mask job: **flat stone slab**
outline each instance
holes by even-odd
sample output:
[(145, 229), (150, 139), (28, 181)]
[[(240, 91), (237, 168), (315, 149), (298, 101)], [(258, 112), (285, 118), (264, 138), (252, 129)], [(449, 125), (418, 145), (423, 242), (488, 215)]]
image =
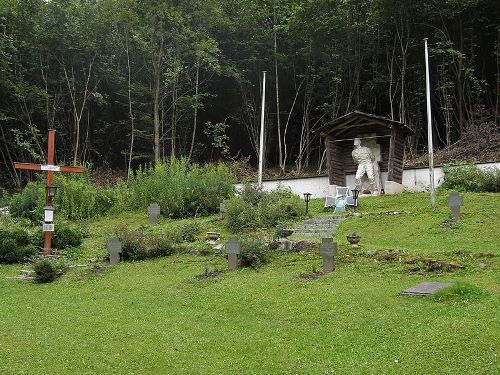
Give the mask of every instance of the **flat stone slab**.
[(454, 283), (446, 282), (423, 282), (407, 289), (402, 292), (403, 295), (414, 295), (421, 296), (434, 295), (437, 291), (450, 286)]

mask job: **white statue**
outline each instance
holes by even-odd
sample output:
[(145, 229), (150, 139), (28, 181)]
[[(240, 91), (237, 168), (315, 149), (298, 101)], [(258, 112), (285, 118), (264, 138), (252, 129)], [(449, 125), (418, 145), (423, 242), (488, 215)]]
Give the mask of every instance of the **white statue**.
[(362, 177), (366, 174), (368, 178), (369, 183), (372, 188), (378, 191), (379, 169), (378, 164), (372, 151), (369, 147), (361, 146), (361, 140), (358, 138), (354, 138), (354, 145), (355, 147), (352, 153), (352, 157), (354, 161), (358, 166), (355, 178), (356, 187), (361, 187), (361, 181)]

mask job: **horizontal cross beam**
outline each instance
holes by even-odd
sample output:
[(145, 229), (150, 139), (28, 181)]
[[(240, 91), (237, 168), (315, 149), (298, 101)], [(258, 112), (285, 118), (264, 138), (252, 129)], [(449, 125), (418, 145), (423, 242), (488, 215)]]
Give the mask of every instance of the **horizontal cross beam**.
[(85, 172), (85, 168), (83, 167), (57, 166), (48, 164), (45, 165), (26, 163), (20, 163), (16, 162), (14, 165), (16, 169), (30, 170), (41, 171), (62, 172), (77, 173), (81, 173)]

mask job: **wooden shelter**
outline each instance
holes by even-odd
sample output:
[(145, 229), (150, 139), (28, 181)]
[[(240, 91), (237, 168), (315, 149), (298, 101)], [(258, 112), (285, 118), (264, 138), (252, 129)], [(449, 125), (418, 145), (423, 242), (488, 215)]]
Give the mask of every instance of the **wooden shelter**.
[(375, 139), (380, 146), (381, 161), (379, 163), (380, 173), (387, 172), (388, 176), (386, 180), (402, 183), (404, 147), (406, 137), (415, 133), (403, 123), (391, 120), (387, 118), (357, 111), (354, 111), (327, 123), (318, 130), (325, 141), (329, 180), (330, 185), (346, 186), (346, 175), (356, 173), (357, 167), (352, 158), (353, 144), (354, 138), (369, 139)]

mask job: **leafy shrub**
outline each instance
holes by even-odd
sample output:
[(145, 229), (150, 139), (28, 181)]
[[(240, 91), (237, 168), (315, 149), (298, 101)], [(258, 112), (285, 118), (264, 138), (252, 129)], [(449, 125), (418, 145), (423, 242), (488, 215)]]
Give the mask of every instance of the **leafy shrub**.
[(225, 221), (227, 228), (234, 232), (244, 229), (253, 229), (260, 226), (267, 227), (273, 227), (282, 222), (301, 217), (304, 213), (303, 208), (303, 203), (300, 197), (294, 194), (289, 190), (280, 188), (270, 192), (264, 192), (257, 188), (249, 186), (244, 188), (240, 196), (234, 198), (229, 201), (225, 214)]
[(79, 177), (60, 177), (57, 179), (58, 189), (54, 201), (54, 207), (61, 212), (68, 218), (74, 220), (83, 220), (100, 216), (107, 213), (118, 199), (113, 189), (98, 187), (91, 183), (86, 175)]
[(0, 188), (0, 207), (9, 206), (10, 196), (6, 190), (1, 187)]
[(259, 210), (258, 206), (238, 197), (237, 199), (236, 197), (229, 200), (224, 215), (226, 227), (233, 232), (237, 232), (244, 229), (253, 229), (259, 227)]
[(58, 271), (56, 267), (53, 262), (46, 259), (42, 260), (36, 261), (33, 267), (35, 275), (34, 282), (41, 283), (47, 283), (52, 282), (56, 279), (58, 275)]
[(184, 223), (180, 225), (179, 224), (178, 230), (181, 241), (186, 242), (192, 242), (196, 241), (198, 235), (200, 234), (201, 230), (201, 225), (196, 221), (189, 221), (191, 222)]
[(137, 172), (131, 184), (132, 191), (129, 204), (136, 209), (145, 209), (152, 202), (157, 202), (161, 208), (162, 215), (173, 218), (179, 218), (217, 213), (220, 202), (234, 194), (233, 182), (234, 178), (225, 165), (217, 165), (209, 164), (202, 166), (191, 164), (185, 159), (171, 159), (166, 162)]
[(135, 230), (131, 230), (125, 227), (122, 227), (117, 230), (117, 236), (122, 243), (122, 259), (125, 261), (135, 261), (171, 255), (175, 251), (171, 237), (161, 234), (145, 233), (139, 229)]
[(275, 226), (280, 222), (300, 217), (304, 213), (303, 202), (300, 197), (289, 190), (281, 189), (277, 189), (265, 195), (262, 200), (261, 219), (263, 225), (268, 227)]
[(10, 202), (9, 208), (11, 216), (17, 218), (26, 218), (34, 222), (42, 220), (43, 214), (44, 200), (45, 188), (41, 182), (29, 182), (22, 191), (13, 196)]
[[(83, 238), (84, 234), (81, 228), (73, 224), (67, 222), (61, 221), (54, 226), (54, 230), (52, 240), (52, 246), (56, 249), (61, 250), (69, 248), (75, 248), (81, 245)], [(36, 246), (41, 247), (44, 245), (44, 234), (41, 228), (37, 228), (34, 232), (32, 236), (32, 241)]]
[(11, 223), (7, 223), (7, 221), (2, 221), (2, 226), (0, 229), (0, 263), (6, 263), (4, 264), (24, 262), (28, 258), (36, 254), (36, 248), (30, 244), (30, 240), (28, 232), (18, 224)]
[(254, 269), (258, 269), (268, 261), (267, 251), (268, 247), (262, 240), (258, 239), (244, 239), (240, 241), (241, 245), (240, 262), (241, 267), (250, 267)]
[(443, 169), (445, 176), (444, 183), (442, 184), (442, 188), (462, 191), (479, 192), (500, 192), (500, 169), (493, 168), (486, 170), (479, 169), (475, 164), (469, 164), (459, 163), (444, 166)]

